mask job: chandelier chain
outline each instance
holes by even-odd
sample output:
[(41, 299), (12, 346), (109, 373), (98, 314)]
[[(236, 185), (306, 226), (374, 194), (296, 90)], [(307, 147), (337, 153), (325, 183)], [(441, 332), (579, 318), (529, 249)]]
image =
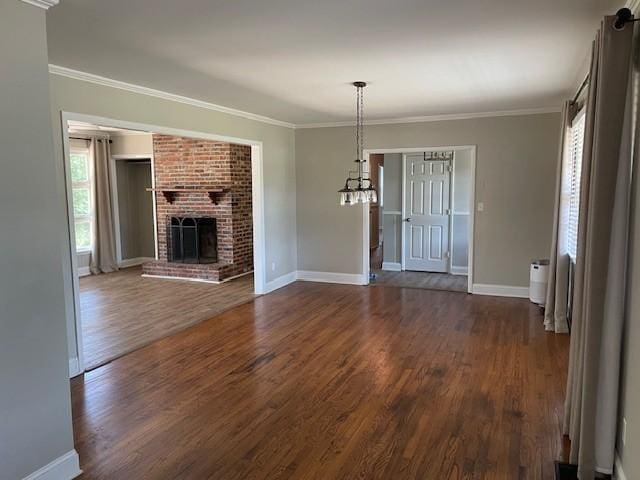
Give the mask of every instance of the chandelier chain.
[(364, 103), (363, 99), (364, 95), (364, 88), (360, 86), (360, 103), (359, 107), (360, 111), (359, 117), (360, 131), (360, 143), (359, 160), (364, 161), (363, 155), (364, 143), (364, 129), (363, 125), (364, 117)]
[[(357, 91), (356, 96), (356, 160), (360, 160), (360, 127), (359, 129), (360, 123), (360, 104), (361, 88), (357, 86), (356, 91)], [(358, 173), (359, 175), (359, 168)]]
[(356, 88), (356, 121), (355, 125), (356, 129), (356, 157), (355, 161), (357, 168), (353, 171), (349, 169), (344, 187), (338, 191), (341, 205), (352, 205), (356, 203), (362, 203), (377, 202), (377, 198), (376, 189), (372, 182), (369, 172), (365, 170), (364, 164), (366, 160), (364, 156), (364, 96), (363, 91), (367, 83), (360, 81), (352, 83)]

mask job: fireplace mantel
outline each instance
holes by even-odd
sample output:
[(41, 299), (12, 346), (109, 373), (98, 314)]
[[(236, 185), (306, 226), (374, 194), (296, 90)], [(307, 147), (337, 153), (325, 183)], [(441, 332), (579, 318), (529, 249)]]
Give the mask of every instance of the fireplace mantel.
[(196, 187), (189, 187), (182, 186), (178, 187), (156, 188), (147, 188), (146, 191), (155, 192), (161, 192), (168, 203), (173, 204), (176, 193), (207, 193), (213, 205), (217, 205), (219, 195), (225, 193), (225, 189), (221, 187), (204, 187), (200, 186)]

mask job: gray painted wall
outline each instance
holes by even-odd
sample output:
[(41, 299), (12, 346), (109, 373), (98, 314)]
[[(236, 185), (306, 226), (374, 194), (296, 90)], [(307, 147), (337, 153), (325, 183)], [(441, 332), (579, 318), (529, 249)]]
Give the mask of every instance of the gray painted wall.
[(63, 282), (61, 239), (65, 233), (62, 227), (66, 214), (60, 201), (63, 190), (56, 188), (51, 121), (49, 114), (49, 92), (45, 16), (44, 10), (17, 0), (0, 2), (0, 115), (1, 174), (0, 182), (0, 355), (0, 479), (21, 479), (73, 449)]
[(116, 171), (121, 253), (123, 260), (144, 257), (155, 257), (154, 237), (153, 206), (152, 192), (147, 192), (146, 188), (151, 187), (151, 167), (150, 163), (129, 162), (125, 160), (116, 160)]
[[(532, 258), (546, 258), (549, 253), (552, 223), (554, 178), (560, 130), (560, 114), (543, 114), (404, 124), (366, 126), (366, 148), (373, 149), (457, 145), (477, 145), (476, 200), (485, 203), (485, 211), (476, 214), (474, 271), (476, 283), (516, 286), (529, 286), (529, 264)], [(298, 268), (304, 270), (358, 274), (362, 272), (362, 215), (360, 206), (339, 207), (336, 191), (343, 183), (353, 155), (354, 128), (350, 127), (296, 129)]]
[(401, 261), (401, 230), (402, 224), (401, 219), (401, 215), (396, 212), (402, 212), (402, 154), (398, 153), (384, 154), (384, 190), (385, 200), (383, 208), (383, 262), (398, 263)]
[(453, 175), (452, 216), (452, 255), (451, 259), (453, 267), (468, 268), (468, 262), (469, 245), (468, 238), (470, 222), (471, 197), (472, 187), (472, 149), (460, 150), (455, 152), (453, 163), (454, 170)]
[(454, 213), (452, 220), (452, 255), (451, 257), (452, 267), (468, 268), (469, 249), (468, 234), (469, 236), (470, 216), (467, 214), (458, 214)]
[(384, 210), (388, 212), (398, 211), (402, 211), (402, 154), (398, 153), (384, 154), (384, 193), (385, 197)]
[[(206, 109), (51, 74), (50, 78), (51, 94), (51, 118), (54, 126), (55, 158), (58, 169), (57, 180), (60, 191), (64, 189), (62, 138), (60, 115), (61, 111), (86, 114), (127, 121), (256, 140), (263, 142), (266, 264), (267, 282), (296, 270), (296, 168), (294, 146), (295, 137), (292, 129), (263, 123)], [(71, 334), (69, 340), (70, 357), (75, 357), (75, 322), (73, 316), (73, 297), (71, 278), (70, 258), (68, 254), (63, 260), (65, 296), (68, 328)], [(61, 241), (62, 249), (68, 248), (67, 240)], [(65, 222), (65, 217), (56, 217), (56, 221)], [(64, 197), (60, 194), (59, 203), (64, 204)], [(270, 268), (275, 262), (275, 269)]]

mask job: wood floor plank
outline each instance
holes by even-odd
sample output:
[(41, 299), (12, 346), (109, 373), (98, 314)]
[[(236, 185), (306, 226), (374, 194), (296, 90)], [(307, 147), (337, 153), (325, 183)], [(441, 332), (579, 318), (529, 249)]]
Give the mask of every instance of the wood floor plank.
[(143, 478), (156, 479), (475, 479), (553, 479), (553, 461), (562, 457), (561, 416), (569, 337), (545, 332), (538, 308), (523, 300), (414, 289), (361, 287), (298, 282), (144, 347), (72, 381), (72, 392), (75, 439), (85, 479)]
[(142, 267), (131, 267), (111, 273), (80, 278), (80, 299), (85, 369), (92, 369), (152, 342), (181, 330), (239, 304), (253, 300), (253, 275), (247, 275), (219, 285), (186, 281), (142, 277)]
[(372, 272), (376, 276), (374, 281), (371, 282), (370, 286), (388, 286), (404, 288), (416, 288), (442, 290), (461, 292), (467, 292), (468, 287), (466, 275), (456, 275), (445, 273), (422, 272), (412, 271), (389, 271), (378, 268), (372, 268)]

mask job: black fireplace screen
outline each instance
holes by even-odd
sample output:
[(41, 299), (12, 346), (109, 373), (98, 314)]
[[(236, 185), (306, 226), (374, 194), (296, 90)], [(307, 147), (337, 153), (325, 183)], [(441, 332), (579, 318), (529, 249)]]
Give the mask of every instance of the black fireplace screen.
[(215, 218), (207, 217), (170, 217), (168, 222), (167, 237), (168, 259), (170, 262), (187, 263), (216, 263), (218, 259), (217, 248), (217, 227)]

